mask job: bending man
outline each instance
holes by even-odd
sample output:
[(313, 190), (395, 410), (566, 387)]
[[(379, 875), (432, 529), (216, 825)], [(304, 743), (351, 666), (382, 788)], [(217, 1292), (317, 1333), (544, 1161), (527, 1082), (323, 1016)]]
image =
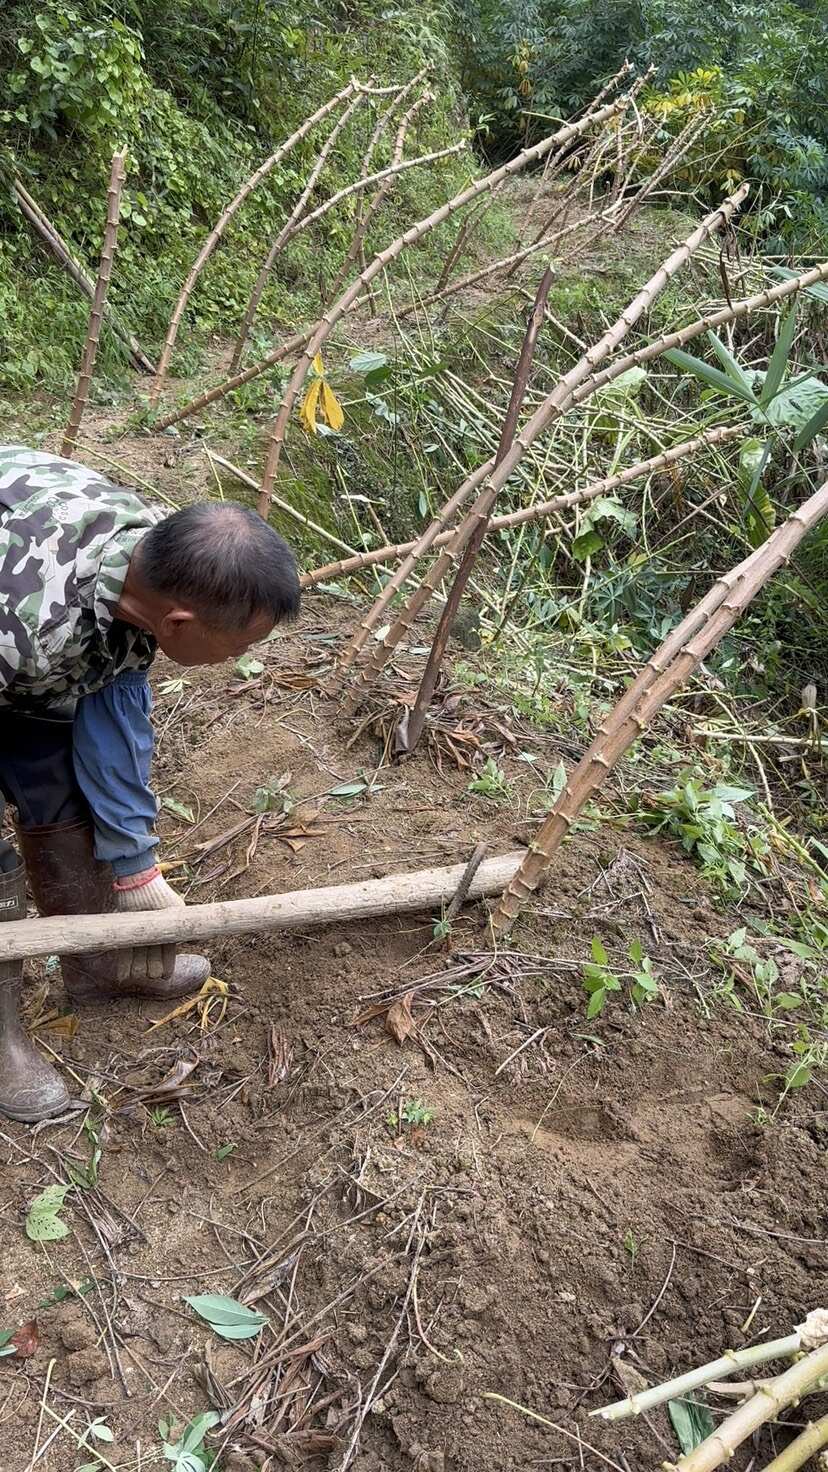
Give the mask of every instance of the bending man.
[[(237, 657), (299, 609), (299, 583), (294, 559), (285, 542), (252, 511), (235, 503), (202, 503), (169, 515), (77, 463), (25, 448), (0, 446), (0, 795), (16, 809), (17, 837), (23, 863), (11, 843), (0, 837), (0, 921), (26, 915), (26, 875), (40, 915), (155, 909), (183, 903), (161, 876), (155, 861), (155, 801), (148, 787), (153, 738), (146, 673), (158, 648), (181, 666), (213, 664)], [(206, 958), (176, 954), (175, 947), (150, 947), (61, 958), (64, 984), (74, 1002), (131, 996), (170, 998), (199, 988), (210, 972)], [(62, 1080), (25, 1035), (18, 1015), (22, 962), (0, 963), (0, 1114), (30, 1122), (61, 1112), (69, 1099)]]

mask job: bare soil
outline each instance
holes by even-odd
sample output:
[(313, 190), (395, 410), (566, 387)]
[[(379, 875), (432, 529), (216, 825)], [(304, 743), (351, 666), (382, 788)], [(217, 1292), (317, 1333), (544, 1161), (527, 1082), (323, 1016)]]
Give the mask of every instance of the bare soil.
[[(33, 964), (28, 995), (40, 1037), (103, 1122), (98, 1186), (70, 1191), (63, 1213), (71, 1235), (50, 1245), (29, 1242), (23, 1224), (34, 1195), (92, 1153), (82, 1114), (36, 1131), (7, 1124), (0, 1135), (4, 1186), (0, 1223), (0, 1328), (38, 1319), (36, 1354), (0, 1363), (2, 1472), (69, 1472), (86, 1464), (142, 1469), (162, 1465), (159, 1416), (182, 1428), (193, 1414), (215, 1407), (223, 1420), (209, 1441), (223, 1472), (291, 1466), (364, 1472), (505, 1472), (545, 1466), (655, 1468), (678, 1450), (665, 1410), (605, 1429), (588, 1412), (632, 1389), (756, 1339), (786, 1333), (824, 1298), (826, 1113), (816, 1089), (791, 1096), (771, 1127), (754, 1124), (756, 1106), (773, 1109), (788, 1056), (749, 1008), (741, 1016), (710, 999), (709, 938), (728, 934), (739, 918), (716, 912), (699, 874), (678, 848), (605, 823), (576, 834), (500, 957), (469, 962), (486, 948), (478, 914), (469, 911), (447, 940), (433, 940), (433, 915), (220, 942), (210, 951), (214, 975), (230, 985), (226, 1016), (187, 1014), (151, 1030), (166, 1008), (132, 1003), (84, 1009), (71, 1039), (41, 1021), (65, 1006), (57, 969)], [(469, 773), (434, 747), (401, 766), (380, 765), (381, 743), (367, 730), (357, 739), (307, 683), (352, 610), (320, 595), (308, 600), (300, 626), (261, 650), (265, 674), (242, 685), (223, 670), (197, 673), (178, 689), (163, 684), (180, 672), (158, 665), (159, 792), (192, 810), (193, 824), (164, 808), (163, 857), (192, 856), (179, 875), (191, 903), (327, 884), (463, 859), (481, 839), (500, 852), (531, 833), (540, 783), (560, 755), (539, 733), (535, 771), (506, 743), (510, 799), (498, 803), (468, 794)], [(662, 982), (662, 998), (635, 1014), (621, 997), (588, 1024), (580, 972), (596, 933), (619, 964), (637, 936)], [(230, 1344), (212, 1334), (184, 1301), (184, 1294), (226, 1293), (260, 1309), (269, 1323), (256, 1340)], [(465, 695), (454, 712), (476, 761), (504, 742)], [(251, 819), (255, 790), (286, 773), (294, 811)], [(771, 1457), (768, 1433), (733, 1461), (740, 1472)], [(195, 848), (248, 820), (246, 830), (192, 862)], [(75, 1441), (99, 1415), (116, 1439)], [(330, 789), (364, 777), (371, 793), (337, 798)], [(177, 1094), (157, 1086), (193, 1063)]]

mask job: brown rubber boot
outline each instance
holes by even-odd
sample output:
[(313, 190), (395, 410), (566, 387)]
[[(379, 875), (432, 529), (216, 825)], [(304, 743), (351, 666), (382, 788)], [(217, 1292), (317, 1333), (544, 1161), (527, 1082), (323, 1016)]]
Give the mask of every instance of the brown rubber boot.
[[(15, 1120), (32, 1123), (62, 1112), (68, 1106), (69, 1096), (61, 1076), (42, 1056), (24, 1031), (19, 1018), (19, 1000), (22, 987), (23, 961), (0, 962), (0, 1114)], [(26, 918), (25, 876), (23, 866), (18, 864), (12, 871), (0, 873), (0, 921), (11, 921)]]
[[(92, 826), (83, 820), (19, 830), (19, 839), (33, 896), (41, 916), (108, 913), (117, 910), (111, 869), (94, 857)], [(175, 946), (111, 950), (60, 957), (66, 993), (75, 1001), (114, 999), (132, 996), (169, 1000), (198, 990), (209, 976), (210, 966), (206, 958), (196, 955), (177, 955)]]

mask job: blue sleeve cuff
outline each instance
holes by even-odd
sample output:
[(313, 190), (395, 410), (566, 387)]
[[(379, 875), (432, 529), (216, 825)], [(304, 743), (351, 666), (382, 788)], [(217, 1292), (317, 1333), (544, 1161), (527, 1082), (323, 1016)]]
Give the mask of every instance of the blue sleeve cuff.
[(116, 878), (125, 878), (155, 867), (157, 862), (156, 849), (159, 840), (155, 839), (149, 847), (139, 853), (120, 858), (114, 858), (110, 860), (111, 866)]

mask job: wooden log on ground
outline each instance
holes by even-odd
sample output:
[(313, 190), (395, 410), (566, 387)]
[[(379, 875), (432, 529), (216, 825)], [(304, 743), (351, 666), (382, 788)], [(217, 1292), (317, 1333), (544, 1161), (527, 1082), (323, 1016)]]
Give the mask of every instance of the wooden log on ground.
[[(0, 962), (54, 954), (78, 954), (91, 950), (199, 941), (220, 936), (277, 931), (301, 926), (333, 924), (400, 913), (433, 910), (450, 903), (469, 866), (462, 863), (445, 867), (408, 872), (352, 884), (155, 911), (65, 916), (21, 920), (0, 925)], [(501, 892), (517, 872), (526, 854), (522, 849), (484, 860), (477, 870), (468, 889), (469, 901)]]

